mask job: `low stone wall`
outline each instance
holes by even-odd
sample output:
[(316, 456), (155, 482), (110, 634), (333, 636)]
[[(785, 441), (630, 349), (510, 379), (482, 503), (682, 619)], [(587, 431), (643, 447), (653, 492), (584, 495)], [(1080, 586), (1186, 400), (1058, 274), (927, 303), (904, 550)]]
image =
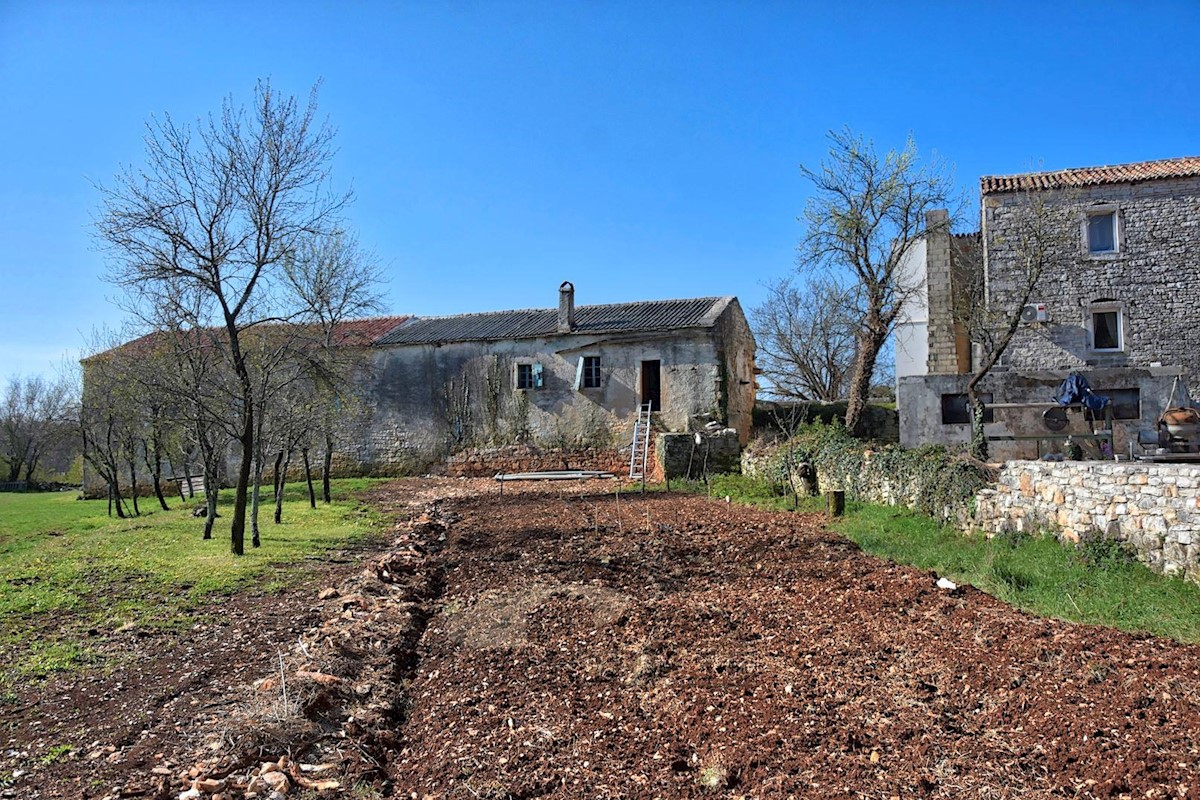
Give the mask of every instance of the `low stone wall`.
[(513, 473), (570, 470), (610, 471), (619, 477), (629, 474), (629, 452), (606, 448), (597, 448), (567, 451), (545, 450), (532, 446), (515, 445), (495, 448), (467, 450), (450, 456), (446, 459), (444, 470), (446, 475), (452, 477), (490, 477), (498, 473)]
[(1200, 579), (1200, 466), (1172, 464), (1012, 461), (1001, 469), (996, 487), (981, 491), (976, 499), (974, 526), (988, 533), (1051, 531), (1065, 540), (1078, 541), (1080, 537), (1097, 533), (1127, 543), (1149, 567), (1163, 573)]
[(658, 462), (668, 478), (683, 477), (698, 478), (705, 474), (737, 472), (741, 469), (741, 448), (737, 430), (727, 429), (716, 434), (678, 433), (663, 433), (658, 435), (654, 450)]

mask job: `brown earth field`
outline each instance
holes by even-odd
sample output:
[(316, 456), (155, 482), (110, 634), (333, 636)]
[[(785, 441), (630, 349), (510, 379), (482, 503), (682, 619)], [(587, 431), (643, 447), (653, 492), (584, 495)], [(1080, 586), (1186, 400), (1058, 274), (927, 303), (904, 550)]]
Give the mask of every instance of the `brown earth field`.
[[(814, 516), (763, 512), (687, 495), (614, 493), (611, 484), (531, 485), (499, 493), (486, 482), (413, 480), (386, 485), (371, 500), (397, 518), (392, 540), (352, 564), (322, 565), (284, 595), (227, 599), (228, 622), (200, 630), (110, 642), (134, 651), (123, 667), (75, 674), (20, 691), (16, 703), (4, 706), (7, 770), (19, 763), (28, 772), (3, 790), (5, 797), (178, 797), (198, 777), (212, 780), (212, 797), (269, 796), (257, 774), (263, 761), (290, 756), (290, 797), (587, 798), (1199, 797), (1200, 789), (1200, 648), (1158, 638), (1032, 617), (969, 587), (940, 591), (935, 575), (868, 556)], [(281, 689), (273, 674), (290, 687), (296, 712), (283, 721), (262, 713)], [(48, 746), (65, 743), (76, 750), (43, 766)]]

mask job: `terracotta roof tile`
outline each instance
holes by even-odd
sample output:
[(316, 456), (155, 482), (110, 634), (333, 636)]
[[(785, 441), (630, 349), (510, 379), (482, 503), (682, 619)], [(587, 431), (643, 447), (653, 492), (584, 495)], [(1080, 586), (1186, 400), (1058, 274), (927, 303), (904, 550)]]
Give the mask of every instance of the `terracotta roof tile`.
[(1047, 189), (1078, 188), (1097, 185), (1200, 176), (1200, 157), (1193, 156), (1180, 158), (1112, 165), (1079, 168), (1004, 176), (985, 176), (980, 179), (981, 194)]

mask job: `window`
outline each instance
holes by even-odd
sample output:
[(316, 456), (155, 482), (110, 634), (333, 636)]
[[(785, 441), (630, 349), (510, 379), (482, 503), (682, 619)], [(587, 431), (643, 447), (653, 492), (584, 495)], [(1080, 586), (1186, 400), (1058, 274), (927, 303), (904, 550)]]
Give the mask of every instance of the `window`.
[(583, 388), (601, 388), (600, 356), (584, 356), (583, 363), (582, 384)]
[(1084, 225), (1084, 243), (1087, 253), (1094, 255), (1105, 255), (1117, 253), (1120, 249), (1120, 225), (1118, 209), (1108, 206), (1088, 211)]
[[(959, 424), (970, 424), (971, 418), (967, 396), (964, 392), (960, 394), (942, 394), (941, 399), (942, 425)], [(990, 423), (995, 420), (991, 408), (985, 407), (983, 418), (983, 423)], [(993, 395), (989, 393), (981, 393), (977, 396), (986, 405), (993, 401)]]
[(1113, 412), (1113, 418), (1119, 420), (1136, 420), (1141, 418), (1140, 399), (1140, 389), (1132, 388), (1130, 389), (1109, 389), (1105, 390), (1093, 389), (1095, 394), (1108, 397), (1111, 401)]
[(516, 366), (516, 389), (523, 390), (539, 389), (543, 387), (543, 369), (541, 363), (518, 363)]
[(1097, 351), (1120, 351), (1124, 350), (1123, 331), (1123, 307), (1117, 303), (1100, 301), (1092, 304), (1090, 308), (1089, 325), (1091, 333), (1091, 349)]

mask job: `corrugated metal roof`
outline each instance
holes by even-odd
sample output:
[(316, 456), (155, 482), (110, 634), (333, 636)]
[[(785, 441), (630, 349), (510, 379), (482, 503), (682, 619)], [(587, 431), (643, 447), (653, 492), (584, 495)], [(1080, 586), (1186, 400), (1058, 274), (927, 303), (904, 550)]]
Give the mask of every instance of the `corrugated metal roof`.
[(1182, 157), (1180, 158), (1112, 165), (1069, 169), (1057, 171), (1032, 173), (1004, 176), (985, 176), (981, 178), (981, 194), (1017, 191), (1068, 188), (1078, 188), (1102, 184), (1123, 183), (1169, 178), (1195, 177), (1200, 175), (1200, 157)]
[[(557, 335), (558, 310), (554, 308), (505, 311), (411, 319), (377, 340), (376, 345), (428, 344), (461, 341), (490, 341), (531, 338)], [(576, 306), (574, 334), (633, 333), (712, 326), (732, 297), (710, 297), (703, 298)]]

